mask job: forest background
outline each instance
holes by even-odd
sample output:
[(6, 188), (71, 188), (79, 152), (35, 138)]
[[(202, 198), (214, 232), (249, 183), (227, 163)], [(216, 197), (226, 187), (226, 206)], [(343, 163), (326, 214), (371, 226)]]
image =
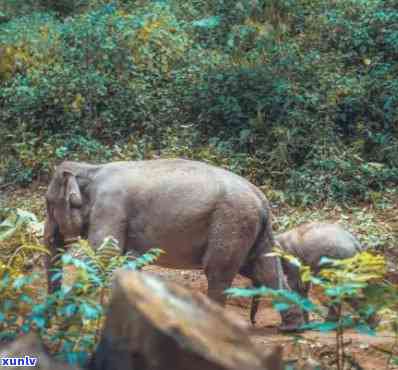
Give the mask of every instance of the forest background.
[(188, 0), (135, 0), (1, 0), (0, 7), (0, 172), (2, 184), (28, 185), (36, 180), (47, 181), (54, 165), (65, 159), (91, 160), (99, 162), (177, 156), (203, 160), (226, 167), (259, 185), (281, 191), (278, 196), (293, 205), (323, 204), (327, 202), (352, 203), (364, 202), (379, 203), (384, 199), (395, 199), (398, 180), (398, 7), (395, 0)]

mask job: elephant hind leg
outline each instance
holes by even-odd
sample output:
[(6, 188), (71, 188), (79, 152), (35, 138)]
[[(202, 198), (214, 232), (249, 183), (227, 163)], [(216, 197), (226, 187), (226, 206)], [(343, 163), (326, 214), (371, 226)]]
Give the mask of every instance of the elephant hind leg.
[(244, 218), (233, 214), (229, 214), (220, 208), (213, 216), (214, 221), (210, 226), (207, 249), (203, 259), (203, 268), (208, 281), (208, 296), (215, 301), (224, 306), (226, 299), (224, 291), (230, 287), (234, 278), (238, 273), (245, 261), (249, 251), (255, 242), (256, 236), (256, 231), (261, 227), (257, 224), (257, 220), (252, 220), (248, 217)]
[[(281, 264), (279, 258), (266, 256), (265, 254), (261, 254), (254, 262), (251, 279), (254, 286), (264, 285), (273, 289), (282, 289), (291, 290), (284, 276)], [(279, 330), (289, 332), (299, 330), (300, 326), (304, 323), (304, 318), (303, 313), (298, 306), (291, 306), (286, 310), (280, 312), (282, 323)], [(258, 306), (258, 299), (252, 299), (251, 320), (253, 324), (255, 321), (255, 317)]]

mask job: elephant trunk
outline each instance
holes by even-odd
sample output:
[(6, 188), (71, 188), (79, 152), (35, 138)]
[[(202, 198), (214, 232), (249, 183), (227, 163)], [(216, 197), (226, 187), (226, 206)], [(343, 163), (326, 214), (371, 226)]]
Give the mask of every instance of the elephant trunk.
[(45, 255), (45, 264), (47, 272), (48, 292), (50, 294), (61, 288), (62, 282), (62, 275), (54, 282), (53, 276), (55, 275), (54, 268), (57, 267), (61, 268), (60, 263), (59, 249), (64, 247), (64, 242), (62, 236), (59, 231), (59, 227), (53, 218), (48, 214), (45, 224), (44, 229), (44, 244), (48, 249), (50, 253)]
[(47, 217), (44, 227), (44, 245), (50, 249), (52, 247), (55, 236), (56, 230), (56, 226), (57, 226), (55, 222), (49, 219), (51, 218)]

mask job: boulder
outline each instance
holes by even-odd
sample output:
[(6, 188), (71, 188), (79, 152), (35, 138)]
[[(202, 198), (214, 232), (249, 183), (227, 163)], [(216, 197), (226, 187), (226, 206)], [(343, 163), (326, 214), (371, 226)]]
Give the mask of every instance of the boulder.
[(247, 328), (236, 315), (229, 313), (200, 293), (193, 292), (184, 287), (172, 282), (166, 282), (151, 274), (142, 272), (118, 271), (115, 277), (109, 309), (99, 345), (89, 365), (90, 370), (249, 370), (278, 370), (283, 368), (281, 352), (281, 347), (269, 348), (265, 353), (251, 342)]

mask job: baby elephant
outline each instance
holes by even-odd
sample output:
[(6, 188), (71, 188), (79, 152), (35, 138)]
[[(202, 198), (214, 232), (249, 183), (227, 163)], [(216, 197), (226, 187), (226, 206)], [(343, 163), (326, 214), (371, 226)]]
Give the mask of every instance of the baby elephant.
[[(319, 264), (321, 257), (327, 257), (333, 259), (344, 259), (352, 257), (363, 249), (357, 239), (340, 225), (336, 224), (315, 222), (311, 222), (299, 226), (291, 230), (278, 235), (274, 238), (279, 243), (282, 250), (298, 258), (305, 265), (310, 266), (313, 273), (318, 274), (321, 268)], [(299, 269), (284, 259), (283, 266), (284, 272), (287, 277), (290, 287), (302, 294), (307, 295), (308, 291), (308, 287), (303, 287), (300, 277)]]
[[(362, 250), (361, 245), (355, 237), (338, 224), (312, 222), (303, 224), (291, 230), (278, 235), (275, 238), (282, 250), (300, 259), (303, 264), (310, 266), (314, 274), (319, 273), (320, 269), (319, 262), (322, 256), (334, 259), (344, 259), (352, 257), (358, 252)], [(310, 284), (302, 282), (300, 277), (299, 268), (283, 259), (281, 263), (290, 288), (306, 298), (310, 288)], [(255, 324), (255, 316), (259, 300), (253, 299), (251, 313), (251, 321)], [(308, 321), (308, 313), (306, 313), (306, 321)]]

